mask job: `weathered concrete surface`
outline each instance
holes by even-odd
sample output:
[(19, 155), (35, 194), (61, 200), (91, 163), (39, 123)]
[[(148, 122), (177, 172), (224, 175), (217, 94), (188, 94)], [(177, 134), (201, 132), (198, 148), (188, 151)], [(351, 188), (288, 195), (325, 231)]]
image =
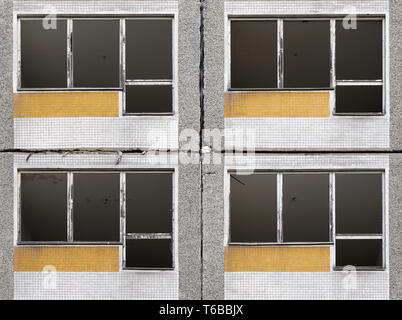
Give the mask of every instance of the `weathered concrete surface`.
[[(198, 143), (192, 154), (196, 159), (188, 164), (180, 163), (178, 182), (179, 186), (178, 215), (179, 242), (178, 246), (179, 262), (179, 299), (201, 299), (201, 216), (200, 165), (198, 159)], [(179, 77), (178, 81), (179, 101), (179, 133), (186, 129), (193, 129), (198, 135), (200, 128), (199, 72), (200, 60), (200, 10), (199, 1), (179, 0), (178, 61), (178, 69)], [(179, 141), (179, 146), (184, 147), (187, 141)]]
[[(224, 147), (222, 139), (221, 144), (215, 145), (212, 140), (206, 139), (203, 146), (211, 146), (212, 154), (207, 155), (203, 164), (203, 238), (203, 299), (224, 299), (224, 248), (223, 244), (224, 234), (224, 170), (223, 157), (220, 152)], [(224, 126), (224, 0), (204, 0), (204, 48), (205, 52), (204, 67), (204, 91), (205, 129), (217, 132), (223, 132)]]
[(389, 193), (389, 250), (390, 284), (390, 299), (395, 299), (402, 300), (402, 154), (390, 155)]
[(391, 122), (390, 137), (391, 148), (402, 150), (402, 91), (401, 87), (402, 79), (402, 14), (401, 16), (402, 8), (402, 2), (398, 0), (390, 0), (390, 109)]
[[(13, 299), (13, 158), (12, 154), (4, 153), (0, 153), (0, 299)], [(13, 102), (12, 79), (12, 32), (13, 28), (12, 21), (12, 0), (4, 0), (0, 2), (0, 102), (0, 150), (9, 149), (13, 148)]]

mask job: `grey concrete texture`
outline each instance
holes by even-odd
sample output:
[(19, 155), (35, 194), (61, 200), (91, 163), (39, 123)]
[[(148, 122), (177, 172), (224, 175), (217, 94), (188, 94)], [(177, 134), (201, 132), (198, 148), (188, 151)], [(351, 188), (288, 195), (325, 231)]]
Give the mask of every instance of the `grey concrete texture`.
[[(179, 298), (188, 300), (201, 299), (201, 192), (200, 167), (198, 159), (196, 164), (180, 164), (178, 176), (179, 190), (178, 208), (179, 241), (178, 245), (179, 263)], [(199, 133), (200, 127), (199, 73), (200, 57), (200, 9), (198, 1), (179, 0), (178, 60), (179, 122), (179, 133), (186, 129), (191, 129)], [(198, 158), (198, 144), (191, 155)], [(179, 141), (179, 146), (183, 148), (187, 141)]]
[[(207, 155), (203, 162), (203, 204), (202, 208), (203, 230), (203, 271), (202, 275), (203, 287), (202, 295), (205, 300), (224, 299), (224, 200), (224, 157), (221, 153), (224, 148), (224, 139), (222, 138), (219, 144), (207, 139), (204, 140), (204, 145), (211, 147), (213, 153)], [(204, 11), (204, 93), (205, 129), (217, 132), (219, 138), (219, 130), (222, 134), (224, 127), (224, 0), (206, 0), (203, 3)]]
[(13, 29), (12, 0), (4, 0), (0, 2), (0, 84), (0, 150), (9, 149), (13, 148), (13, 91), (12, 89), (13, 47), (12, 43), (13, 39)]
[(395, 154), (390, 156), (389, 190), (389, 234), (390, 280), (390, 299), (397, 300), (402, 300), (402, 154)]
[[(0, 253), (0, 299), (13, 299), (13, 199), (13, 155), (8, 153), (0, 153)], [(13, 148), (13, 95), (12, 84), (13, 48), (12, 43), (13, 39), (12, 8), (12, 0), (3, 0), (0, 4), (0, 90), (0, 151)]]
[(13, 281), (14, 283), (13, 272), (14, 268), (13, 253), (13, 155), (4, 153), (0, 155), (0, 240), (0, 300), (9, 299), (13, 299), (14, 292)]
[(402, 89), (401, 85), (402, 81), (402, 1), (398, 0), (390, 0), (390, 109), (391, 124), (390, 129), (390, 138), (391, 148), (397, 150), (402, 150)]

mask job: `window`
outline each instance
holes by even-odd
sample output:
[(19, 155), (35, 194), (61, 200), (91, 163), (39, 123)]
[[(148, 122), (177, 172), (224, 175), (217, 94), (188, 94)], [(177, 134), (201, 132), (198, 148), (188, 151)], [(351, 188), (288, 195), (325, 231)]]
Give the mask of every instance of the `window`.
[(123, 104), (122, 113), (126, 115), (173, 115), (173, 19), (169, 17), (123, 18), (63, 18), (56, 19), (56, 29), (45, 29), (41, 18), (20, 18), (20, 71), (18, 75), (18, 90), (109, 90), (120, 90), (123, 94)]
[[(231, 175), (230, 194), (230, 243), (308, 243), (312, 242), (319, 243), (330, 242), (329, 174), (321, 173), (290, 173), (286, 174), (264, 173), (258, 173), (251, 175)], [(280, 200), (278, 204), (278, 192)]]
[(283, 24), (284, 56), (284, 88), (319, 88), (321, 87), (330, 88), (330, 25), (329, 21), (289, 21), (285, 20)]
[(173, 99), (172, 94), (173, 87), (172, 78), (172, 19), (149, 20), (139, 19), (132, 20), (127, 18), (126, 23), (126, 75), (125, 90), (126, 94), (125, 113), (130, 114), (144, 114), (148, 113), (163, 114), (173, 113), (172, 106)]
[(23, 173), (21, 176), (21, 187), (20, 220), (20, 238), (22, 242), (63, 241), (67, 241), (67, 173)]
[(330, 88), (330, 81), (331, 52), (330, 47), (330, 20), (284, 20), (231, 20), (231, 89), (238, 89), (312, 88)]
[(74, 184), (73, 205), (73, 238), (76, 241), (89, 242), (105, 241), (114, 242), (120, 242), (120, 177), (118, 173), (74, 173), (73, 180)]
[(382, 267), (383, 215), (383, 209), (382, 196), (383, 190), (381, 173), (338, 173), (335, 181), (336, 191), (336, 265), (340, 267), (351, 265), (358, 267)]
[(231, 84), (232, 88), (277, 88), (277, 21), (234, 21), (231, 22)]
[(153, 171), (149, 172), (80, 172), (20, 172), (19, 235), (18, 244), (69, 244), (74, 245), (95, 243), (101, 244), (123, 245), (123, 269), (173, 269), (173, 173)]
[(120, 25), (119, 20), (73, 20), (73, 69), (73, 81), (74, 87), (91, 87), (120, 88), (120, 52), (119, 48), (120, 44), (119, 35)]
[(128, 173), (126, 176), (126, 231), (125, 235), (126, 247), (125, 268), (172, 268), (172, 214), (173, 210), (172, 201), (172, 173), (155, 173)]
[(298, 17), (295, 18), (276, 19), (272, 18), (260, 19), (236, 18), (230, 19), (230, 90), (334, 90), (335, 98), (334, 115), (382, 115), (384, 111), (384, 63), (383, 44), (384, 40), (383, 19), (379, 18), (358, 18), (356, 29), (346, 29), (342, 18), (306, 18)]
[(252, 244), (271, 245), (284, 244), (288, 245), (301, 244), (326, 244), (335, 246), (335, 269), (341, 269), (347, 265), (354, 265), (357, 269), (372, 270), (384, 269), (383, 216), (383, 172), (281, 172), (277, 173), (257, 172), (250, 175), (230, 174), (229, 217), (229, 244)]
[(383, 24), (381, 20), (357, 20), (356, 29), (345, 29), (343, 26), (343, 20), (336, 21), (336, 77), (337, 81), (336, 92), (336, 112), (341, 114), (366, 113), (383, 113)]
[(303, 174), (283, 174), (283, 211), (282, 215), (283, 225), (283, 242), (329, 242), (329, 222), (330, 218), (329, 197), (329, 174), (308, 173)]
[(45, 29), (43, 28), (41, 19), (33, 20), (24, 20), (21, 20), (21, 84), (21, 88), (63, 88), (67, 87), (67, 20), (57, 20), (57, 29)]
[(275, 174), (255, 174), (253, 175), (231, 175), (230, 210), (231, 219), (230, 230), (231, 242), (276, 242), (277, 238), (277, 178)]

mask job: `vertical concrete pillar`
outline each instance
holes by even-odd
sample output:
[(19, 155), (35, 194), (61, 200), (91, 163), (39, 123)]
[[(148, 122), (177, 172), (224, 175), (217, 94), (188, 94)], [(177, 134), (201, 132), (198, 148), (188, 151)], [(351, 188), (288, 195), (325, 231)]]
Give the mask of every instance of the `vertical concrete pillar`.
[[(390, 264), (390, 299), (402, 299), (402, 240), (401, 236), (402, 230), (402, 154), (394, 154), (390, 156), (389, 215), (389, 236), (390, 242), (389, 246)], [(390, 89), (390, 134), (391, 148), (394, 150), (402, 150), (402, 92), (401, 88), (402, 76), (402, 18), (400, 14), (402, 7), (402, 2), (397, 0), (390, 0)]]
[(213, 144), (213, 139), (208, 137), (219, 137), (219, 132), (223, 134), (224, 127), (224, 0), (206, 0), (202, 2), (204, 23), (204, 88), (203, 92), (204, 100), (204, 125), (205, 133), (203, 146), (209, 146), (210, 154), (205, 154), (202, 171), (203, 184), (202, 197), (203, 209), (202, 213), (203, 227), (203, 268), (202, 272), (203, 286), (203, 299), (224, 299), (224, 172), (224, 157), (222, 152), (224, 148), (223, 135), (220, 144)]
[(12, 19), (12, 0), (5, 0), (0, 3), (0, 72), (0, 173), (0, 299), (13, 299), (13, 155), (5, 152), (13, 147), (13, 99), (12, 76), (12, 32), (13, 28)]
[[(178, 192), (179, 196), (178, 211), (178, 222), (179, 242), (178, 246), (179, 262), (179, 299), (201, 299), (201, 192), (199, 153), (197, 148), (189, 154), (185, 153), (185, 146), (189, 140), (179, 141), (179, 147), (184, 150), (182, 156), (186, 156), (186, 159), (194, 159), (189, 163), (179, 162)], [(179, 132), (190, 133), (190, 131), (198, 135), (200, 131), (199, 71), (200, 65), (200, 5), (198, 0), (179, 0), (178, 61), (179, 123)]]

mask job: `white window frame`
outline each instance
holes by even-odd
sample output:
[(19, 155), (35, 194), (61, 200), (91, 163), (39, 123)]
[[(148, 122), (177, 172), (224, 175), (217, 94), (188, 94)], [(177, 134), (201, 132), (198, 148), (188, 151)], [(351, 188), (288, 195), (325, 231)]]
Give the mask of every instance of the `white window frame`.
[[(225, 203), (226, 228), (225, 245), (230, 246), (282, 246), (286, 247), (303, 246), (327, 246), (333, 249), (331, 256), (332, 271), (342, 271), (343, 267), (336, 266), (336, 239), (382, 239), (382, 267), (355, 267), (359, 271), (383, 271), (387, 269), (386, 224), (386, 171), (383, 169), (357, 170), (324, 170), (320, 169), (314, 170), (269, 170), (261, 169), (251, 174), (276, 174), (277, 178), (277, 242), (265, 242), (261, 243), (257, 242), (231, 242), (230, 237), (230, 196), (231, 178), (232, 174), (238, 174), (243, 170), (227, 169), (226, 174), (227, 178), (226, 182)], [(283, 174), (328, 174), (329, 176), (329, 219), (329, 242), (283, 242), (282, 217), (283, 181)], [(382, 174), (382, 234), (349, 234), (347, 235), (337, 234), (335, 224), (336, 221), (335, 174)]]
[[(121, 262), (121, 266), (123, 270), (148, 270), (152, 271), (167, 270), (174, 270), (176, 261), (175, 234), (175, 214), (176, 174), (174, 169), (136, 170), (137, 169), (120, 171), (114, 170), (101, 170), (97, 169), (93, 170), (65, 169), (60, 170), (54, 169), (45, 170), (37, 169), (19, 169), (17, 173), (17, 197), (18, 201), (17, 216), (17, 246), (84, 246), (88, 245), (105, 246), (118, 246), (122, 247)], [(106, 174), (110, 173), (119, 174), (120, 188), (120, 204), (119, 208), (120, 224), (120, 240), (112, 242), (108, 241), (74, 241), (73, 236), (73, 188), (74, 186), (73, 177), (75, 173), (93, 173)], [(40, 174), (49, 173), (62, 173), (67, 175), (67, 219), (66, 223), (67, 227), (67, 241), (21, 241), (21, 202), (22, 198), (21, 185), (21, 174), (34, 173)], [(134, 174), (136, 173), (147, 174), (162, 173), (171, 174), (172, 182), (172, 233), (126, 233), (126, 173)], [(125, 266), (126, 256), (125, 247), (126, 249), (126, 239), (145, 239), (149, 240), (156, 239), (168, 239), (171, 241), (172, 253), (172, 268), (129, 268)]]
[[(16, 92), (42, 92), (53, 91), (57, 92), (80, 91), (119, 91), (121, 94), (120, 116), (152, 116), (156, 117), (173, 116), (177, 113), (177, 60), (177, 14), (122, 15), (116, 16), (110, 15), (73, 15), (59, 15), (56, 19), (67, 21), (67, 33), (66, 37), (67, 41), (67, 71), (66, 69), (67, 84), (67, 88), (22, 88), (21, 85), (21, 20), (41, 20), (46, 16), (42, 15), (31, 15), (17, 15), (17, 61)], [(119, 37), (119, 75), (120, 83), (118, 87), (74, 87), (73, 78), (74, 80), (72, 39), (73, 35), (73, 24), (74, 20), (112, 20), (119, 21), (119, 28), (120, 32)], [(133, 80), (131, 79), (126, 79), (126, 39), (125, 35), (126, 29), (126, 20), (136, 20), (134, 19), (163, 20), (171, 20), (172, 24), (172, 79)], [(172, 112), (157, 113), (153, 112), (131, 113), (126, 112), (126, 85), (167, 85), (171, 86), (172, 92)]]
[[(332, 92), (333, 96), (331, 103), (331, 115), (336, 117), (341, 116), (385, 116), (387, 107), (387, 27), (387, 23), (386, 16), (382, 15), (362, 16), (357, 15), (357, 21), (362, 20), (369, 20), (382, 21), (383, 35), (383, 45), (382, 49), (383, 53), (383, 79), (374, 81), (344, 81), (336, 79), (336, 21), (343, 18), (337, 16), (329, 15), (317, 17), (307, 15), (266, 17), (258, 17), (247, 15), (242, 16), (234, 15), (226, 15), (225, 34), (226, 34), (225, 49), (226, 54), (225, 65), (225, 91), (286, 91), (290, 92), (299, 91), (327, 91)], [(284, 58), (283, 41), (284, 37), (283, 26), (284, 21), (299, 21), (297, 20), (325, 21), (329, 21), (330, 25), (330, 46), (331, 50), (330, 55), (330, 88), (284, 88), (284, 71), (285, 65)], [(236, 88), (231, 87), (231, 21), (277, 21), (277, 88), (248, 89)], [(382, 85), (383, 91), (383, 97), (382, 112), (340, 113), (336, 112), (336, 87), (342, 85), (354, 85), (358, 86), (377, 85)]]

